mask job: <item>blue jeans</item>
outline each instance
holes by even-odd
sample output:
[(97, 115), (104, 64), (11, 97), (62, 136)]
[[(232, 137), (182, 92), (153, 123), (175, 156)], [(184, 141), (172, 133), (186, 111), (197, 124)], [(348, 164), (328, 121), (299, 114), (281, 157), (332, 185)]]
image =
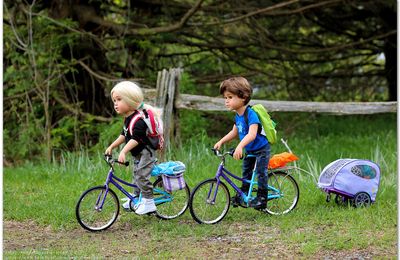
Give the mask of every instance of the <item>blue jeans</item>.
[[(258, 190), (267, 190), (268, 185), (268, 181), (267, 168), (269, 162), (270, 156), (270, 145), (269, 143), (264, 147), (255, 151), (248, 152), (248, 154), (255, 155), (255, 157), (245, 157), (242, 167), (243, 174), (243, 178), (247, 180), (251, 180), (252, 175), (255, 163), (256, 165), (256, 173), (258, 177)], [(247, 192), (249, 188), (249, 183), (242, 183), (242, 191)]]

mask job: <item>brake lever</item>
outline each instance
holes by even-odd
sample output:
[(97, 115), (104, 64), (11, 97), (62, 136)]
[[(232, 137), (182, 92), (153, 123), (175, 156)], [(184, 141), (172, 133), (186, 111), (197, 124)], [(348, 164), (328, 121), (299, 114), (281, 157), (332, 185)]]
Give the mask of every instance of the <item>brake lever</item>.
[(217, 149), (213, 148), (210, 149), (213, 151), (216, 156), (218, 156), (219, 151)]

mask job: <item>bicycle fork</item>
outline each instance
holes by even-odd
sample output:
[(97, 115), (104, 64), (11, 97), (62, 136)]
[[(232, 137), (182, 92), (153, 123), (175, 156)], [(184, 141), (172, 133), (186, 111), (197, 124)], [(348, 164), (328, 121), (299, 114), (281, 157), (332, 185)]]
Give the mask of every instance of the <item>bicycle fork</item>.
[(106, 181), (104, 187), (105, 185), (105, 190), (101, 190), (96, 201), (95, 208), (96, 211), (101, 212), (102, 209), (106, 198), (109, 190), (109, 182), (112, 181), (113, 172), (111, 168), (108, 174)]
[[(217, 179), (217, 184), (215, 185), (215, 189), (213, 193), (213, 191), (214, 183), (211, 183), (209, 191), (207, 196), (206, 203), (213, 205), (215, 204), (215, 200), (218, 192), (218, 189), (220, 181), (221, 180)], [(211, 194), (212, 192), (213, 194), (213, 195)], [(210, 197), (211, 196), (213, 197)]]
[(207, 195), (206, 202), (208, 204), (215, 205), (215, 201), (218, 193), (218, 189), (221, 181), (220, 180), (220, 176), (222, 172), (223, 166), (223, 164), (222, 163), (219, 167), (215, 179), (216, 177), (216, 181), (215, 190), (214, 187), (214, 183), (212, 183), (210, 184), (210, 188)]

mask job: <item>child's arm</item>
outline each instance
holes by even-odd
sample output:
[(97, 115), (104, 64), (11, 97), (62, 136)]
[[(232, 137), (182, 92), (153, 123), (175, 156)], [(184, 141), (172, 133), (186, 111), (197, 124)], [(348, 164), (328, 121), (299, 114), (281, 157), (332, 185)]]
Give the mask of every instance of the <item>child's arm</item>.
[(112, 150), (120, 145), (125, 142), (125, 137), (122, 135), (121, 135), (106, 149), (105, 154), (111, 155), (112, 154)]
[(258, 124), (254, 124), (250, 125), (248, 134), (243, 138), (236, 148), (234, 153), (233, 156), (234, 159), (241, 159), (243, 155), (243, 148), (248, 144), (253, 141), (256, 137), (257, 136)]
[(236, 126), (237, 125), (234, 125), (231, 131), (222, 138), (214, 145), (214, 149), (215, 149), (219, 150), (222, 145), (223, 144), (230, 141), (234, 139), (238, 136), (238, 130)]
[(125, 162), (126, 153), (127, 153), (139, 144), (138, 143), (136, 140), (132, 139), (131, 138), (125, 146), (124, 146), (119, 155), (118, 160), (120, 162)]

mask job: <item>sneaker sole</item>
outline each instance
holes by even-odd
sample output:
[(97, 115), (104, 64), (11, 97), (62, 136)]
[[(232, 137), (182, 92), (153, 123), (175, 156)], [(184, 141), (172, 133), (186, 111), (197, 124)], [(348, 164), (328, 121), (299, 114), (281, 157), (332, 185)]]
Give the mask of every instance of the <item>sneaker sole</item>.
[(135, 212), (137, 216), (138, 215), (140, 216), (147, 215), (151, 215), (156, 213), (156, 210), (148, 212), (141, 214), (139, 214)]

